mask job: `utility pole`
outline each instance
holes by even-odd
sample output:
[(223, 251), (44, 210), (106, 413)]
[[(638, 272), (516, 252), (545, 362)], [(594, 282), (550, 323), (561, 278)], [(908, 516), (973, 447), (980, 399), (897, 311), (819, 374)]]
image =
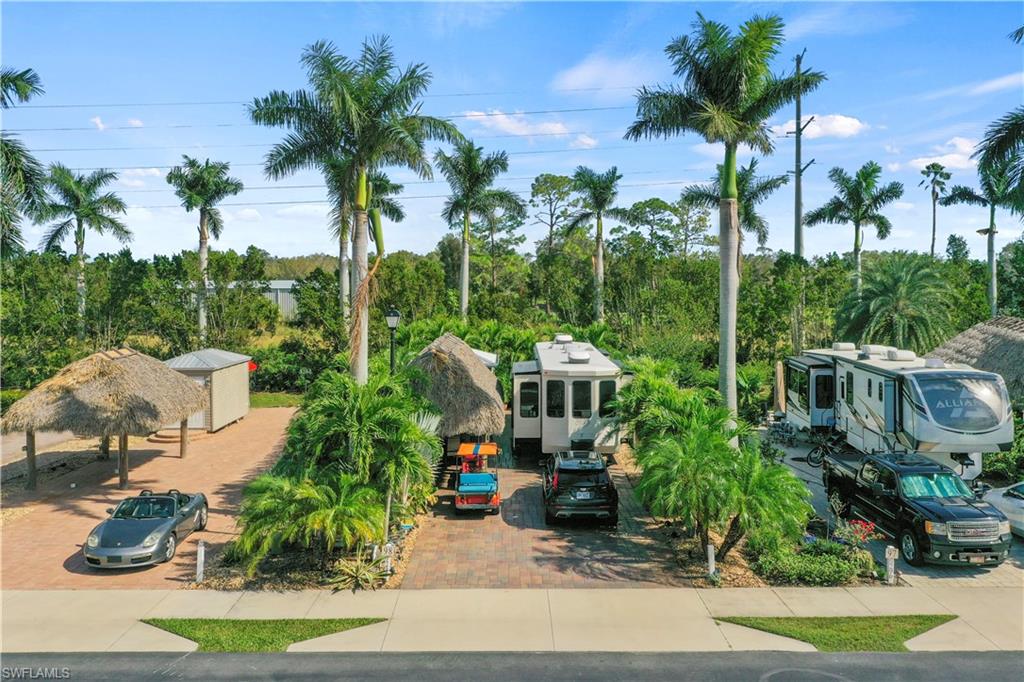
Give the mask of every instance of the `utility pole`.
[(806, 50), (804, 50), (795, 57), (796, 64), (795, 75), (798, 87), (795, 103), (796, 108), (795, 129), (792, 133), (795, 139), (795, 163), (793, 173), (795, 182), (794, 209), (794, 254), (800, 258), (800, 297), (794, 317), (793, 332), (793, 345), (795, 353), (801, 353), (803, 342), (803, 311), (805, 302), (804, 279), (804, 270), (802, 262), (805, 257), (803, 234), (802, 197), (802, 174), (814, 162), (814, 158), (804, 166), (802, 162), (802, 134), (804, 130), (815, 118), (811, 117), (805, 124), (802, 120), (802, 101), (801, 74), (802, 60)]

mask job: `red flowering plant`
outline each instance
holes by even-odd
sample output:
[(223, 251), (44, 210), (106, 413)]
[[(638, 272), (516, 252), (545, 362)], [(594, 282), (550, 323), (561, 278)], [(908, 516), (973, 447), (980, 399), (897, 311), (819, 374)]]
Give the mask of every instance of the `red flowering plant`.
[(871, 522), (857, 519), (848, 522), (839, 520), (833, 535), (835, 539), (855, 549), (860, 549), (870, 540), (877, 536), (875, 524)]

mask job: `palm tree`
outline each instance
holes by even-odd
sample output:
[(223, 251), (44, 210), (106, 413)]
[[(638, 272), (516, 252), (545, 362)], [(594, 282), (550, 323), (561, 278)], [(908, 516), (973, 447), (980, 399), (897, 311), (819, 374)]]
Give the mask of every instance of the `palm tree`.
[[(738, 234), (737, 258), (741, 259), (743, 236), (744, 231), (753, 233), (756, 237), (759, 246), (764, 246), (768, 238), (768, 224), (766, 219), (757, 212), (757, 206), (789, 181), (787, 175), (757, 176), (757, 158), (752, 158), (747, 166), (738, 168), (736, 175), (737, 197), (737, 212), (740, 230)], [(721, 186), (724, 167), (719, 164), (716, 176), (709, 184), (688, 186), (682, 190), (681, 201), (697, 207), (710, 209), (718, 205), (721, 195)], [(739, 273), (741, 260), (736, 266)]]
[(929, 351), (944, 342), (951, 332), (949, 309), (949, 286), (933, 260), (913, 253), (897, 252), (884, 256), (865, 272), (862, 296), (852, 291), (841, 306), (837, 318), (837, 328), (841, 337), (855, 339), (860, 343), (875, 343), (910, 349), (920, 353)]
[[(23, 252), (24, 242), (21, 230), (21, 219), (24, 214), (36, 215), (45, 199), (46, 173), (42, 165), (29, 152), (22, 142), (6, 131), (1, 131), (0, 136), (0, 258)], [(5, 66), (0, 71), (0, 108), (8, 109), (17, 102), (26, 103), (34, 96), (41, 95), (43, 91), (39, 77), (31, 68), (17, 71)]]
[(840, 167), (832, 168), (828, 175), (838, 193), (823, 206), (808, 212), (804, 217), (805, 225), (811, 226), (823, 223), (838, 224), (854, 224), (855, 289), (859, 296), (862, 288), (862, 273), (861, 252), (863, 243), (862, 228), (874, 225), (879, 240), (887, 238), (892, 228), (891, 221), (879, 212), (887, 205), (899, 199), (903, 193), (903, 185), (897, 181), (879, 187), (882, 168), (873, 160), (862, 165), (853, 178)]
[[(1019, 106), (991, 124), (988, 128), (974, 156), (979, 159), (979, 166), (982, 171), (991, 172), (997, 168), (1005, 166), (1003, 171), (1014, 185), (1024, 184), (1024, 106)], [(1024, 25), (1009, 35), (1010, 39), (1019, 44), (1024, 40)]]
[(207, 314), (205, 300), (209, 285), (208, 276), (208, 245), (211, 234), (217, 240), (223, 231), (223, 217), (216, 205), (226, 197), (236, 195), (244, 189), (241, 181), (228, 175), (230, 164), (226, 162), (212, 162), (208, 159), (202, 162), (183, 154), (183, 162), (169, 171), (165, 180), (175, 188), (175, 193), (187, 212), (199, 210), (199, 247), (198, 252), (200, 275), (199, 293), (197, 297), (199, 337), (201, 342), (205, 342), (207, 327)]
[(582, 197), (583, 208), (573, 217), (569, 224), (569, 229), (574, 230), (593, 221), (595, 225), (594, 292), (594, 320), (599, 323), (604, 322), (604, 249), (603, 216), (622, 217), (624, 213), (613, 207), (618, 191), (618, 183), (622, 176), (614, 166), (603, 173), (598, 173), (587, 167), (578, 166), (573, 176), (574, 188)]
[(108, 232), (124, 244), (132, 238), (132, 232), (115, 216), (126, 213), (126, 206), (122, 199), (112, 192), (102, 192), (104, 187), (118, 178), (116, 173), (101, 168), (87, 175), (75, 173), (61, 164), (51, 164), (49, 176), (50, 195), (46, 198), (40, 210), (40, 218), (45, 221), (58, 221), (49, 227), (41, 243), (41, 248), (48, 250), (55, 249), (70, 233), (74, 238), (76, 251), (78, 310), (78, 333), (80, 338), (84, 338), (86, 293), (84, 245), (87, 227), (100, 235)]
[(451, 226), (461, 221), (462, 252), (460, 278), (460, 312), (463, 320), (467, 320), (469, 299), (471, 221), (474, 217), (484, 221), (492, 217), (497, 209), (516, 217), (525, 216), (525, 205), (518, 195), (506, 189), (496, 189), (492, 186), (498, 176), (508, 171), (508, 156), (504, 151), (494, 152), (484, 155), (483, 148), (475, 145), (472, 140), (463, 140), (456, 143), (452, 155), (439, 150), (435, 155), (435, 164), (450, 186), (451, 192), (442, 212), (442, 218)]
[(948, 195), (940, 200), (941, 205), (967, 204), (989, 208), (989, 225), (987, 229), (979, 230), (980, 234), (986, 235), (989, 276), (988, 295), (990, 306), (990, 315), (994, 317), (998, 315), (997, 280), (997, 266), (995, 249), (996, 219), (996, 208), (1004, 208), (1015, 214), (1024, 215), (1024, 188), (1019, 183), (1015, 184), (1011, 178), (1011, 163), (1003, 161), (992, 166), (980, 166), (979, 171), (980, 191), (961, 185), (952, 186)]
[(944, 166), (937, 162), (931, 162), (920, 173), (925, 178), (920, 181), (919, 186), (929, 186), (932, 203), (932, 224), (930, 256), (935, 258), (935, 248), (937, 224), (937, 206), (940, 198), (945, 192), (946, 184), (951, 178), (951, 173), (945, 170)]
[(736, 156), (740, 144), (750, 145), (765, 154), (771, 153), (774, 147), (765, 121), (800, 94), (814, 90), (826, 77), (820, 72), (802, 71), (800, 77), (771, 75), (768, 64), (778, 53), (783, 42), (783, 21), (777, 16), (755, 17), (744, 23), (735, 36), (724, 24), (708, 20), (698, 13), (693, 35), (676, 38), (665, 48), (676, 74), (683, 82), (682, 87), (642, 88), (637, 97), (637, 119), (627, 130), (626, 139), (659, 137), (666, 138), (693, 131), (710, 143), (724, 143), (723, 179), (719, 204), (720, 224), (720, 296), (719, 387), (728, 408), (735, 412), (737, 408), (736, 381), (736, 319), (738, 284), (737, 259), (739, 232)]

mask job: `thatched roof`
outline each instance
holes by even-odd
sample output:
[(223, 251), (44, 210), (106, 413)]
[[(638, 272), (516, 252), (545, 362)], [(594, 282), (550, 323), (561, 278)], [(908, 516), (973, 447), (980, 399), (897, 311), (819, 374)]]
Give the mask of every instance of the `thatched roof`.
[(111, 436), (123, 433), (142, 436), (171, 424), (177, 423), (206, 406), (207, 392), (185, 375), (166, 366), (163, 362), (129, 348), (98, 352), (67, 366), (12, 405), (3, 417), (0, 427), (4, 433), (12, 431), (70, 431), (83, 436)]
[(1024, 399), (1024, 319), (1003, 315), (977, 324), (946, 342), (927, 355), (941, 358), (946, 361), (967, 364), (975, 368), (997, 373), (1003, 376), (1012, 398), (1016, 400)]
[(442, 412), (441, 436), (455, 436), (461, 434), (484, 436), (501, 434), (504, 428), (504, 404), (498, 393), (496, 377), (465, 342), (451, 333), (446, 333), (427, 346), (410, 364), (427, 374), (428, 383), (420, 388), (425, 395)]

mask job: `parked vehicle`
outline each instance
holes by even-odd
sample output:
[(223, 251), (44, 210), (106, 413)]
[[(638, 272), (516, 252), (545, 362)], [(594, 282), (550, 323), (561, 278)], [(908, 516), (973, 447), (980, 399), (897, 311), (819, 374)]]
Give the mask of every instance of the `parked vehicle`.
[(546, 523), (552, 524), (558, 519), (581, 518), (598, 519), (610, 525), (616, 525), (618, 521), (618, 494), (608, 472), (605, 460), (597, 452), (573, 450), (555, 453), (545, 461), (543, 473), (543, 492)]
[(480, 510), (495, 514), (499, 513), (501, 500), (497, 473), (492, 471), (470, 473), (460, 472), (457, 477), (455, 501), (454, 502), (456, 513), (472, 510)]
[(830, 505), (839, 517), (854, 515), (875, 523), (877, 529), (895, 538), (904, 559), (914, 567), (928, 562), (951, 565), (974, 564), (999, 564), (1008, 556), (1011, 540), (1010, 522), (1002, 512), (977, 496), (958, 474), (946, 467), (920, 455), (895, 453), (867, 456), (853, 462), (829, 455), (823, 465), (823, 480)]
[(94, 528), (87, 538), (83, 551), (88, 565), (99, 568), (118, 568), (143, 566), (168, 561), (174, 557), (178, 544), (192, 532), (205, 529), (208, 519), (208, 502), (202, 493), (186, 494), (173, 489), (165, 493), (156, 493), (146, 489), (138, 496), (125, 499), (116, 508), (108, 509), (109, 518)]
[(984, 494), (984, 499), (998, 509), (1008, 518), (1012, 532), (1024, 537), (1024, 481), (1011, 486), (991, 489)]

